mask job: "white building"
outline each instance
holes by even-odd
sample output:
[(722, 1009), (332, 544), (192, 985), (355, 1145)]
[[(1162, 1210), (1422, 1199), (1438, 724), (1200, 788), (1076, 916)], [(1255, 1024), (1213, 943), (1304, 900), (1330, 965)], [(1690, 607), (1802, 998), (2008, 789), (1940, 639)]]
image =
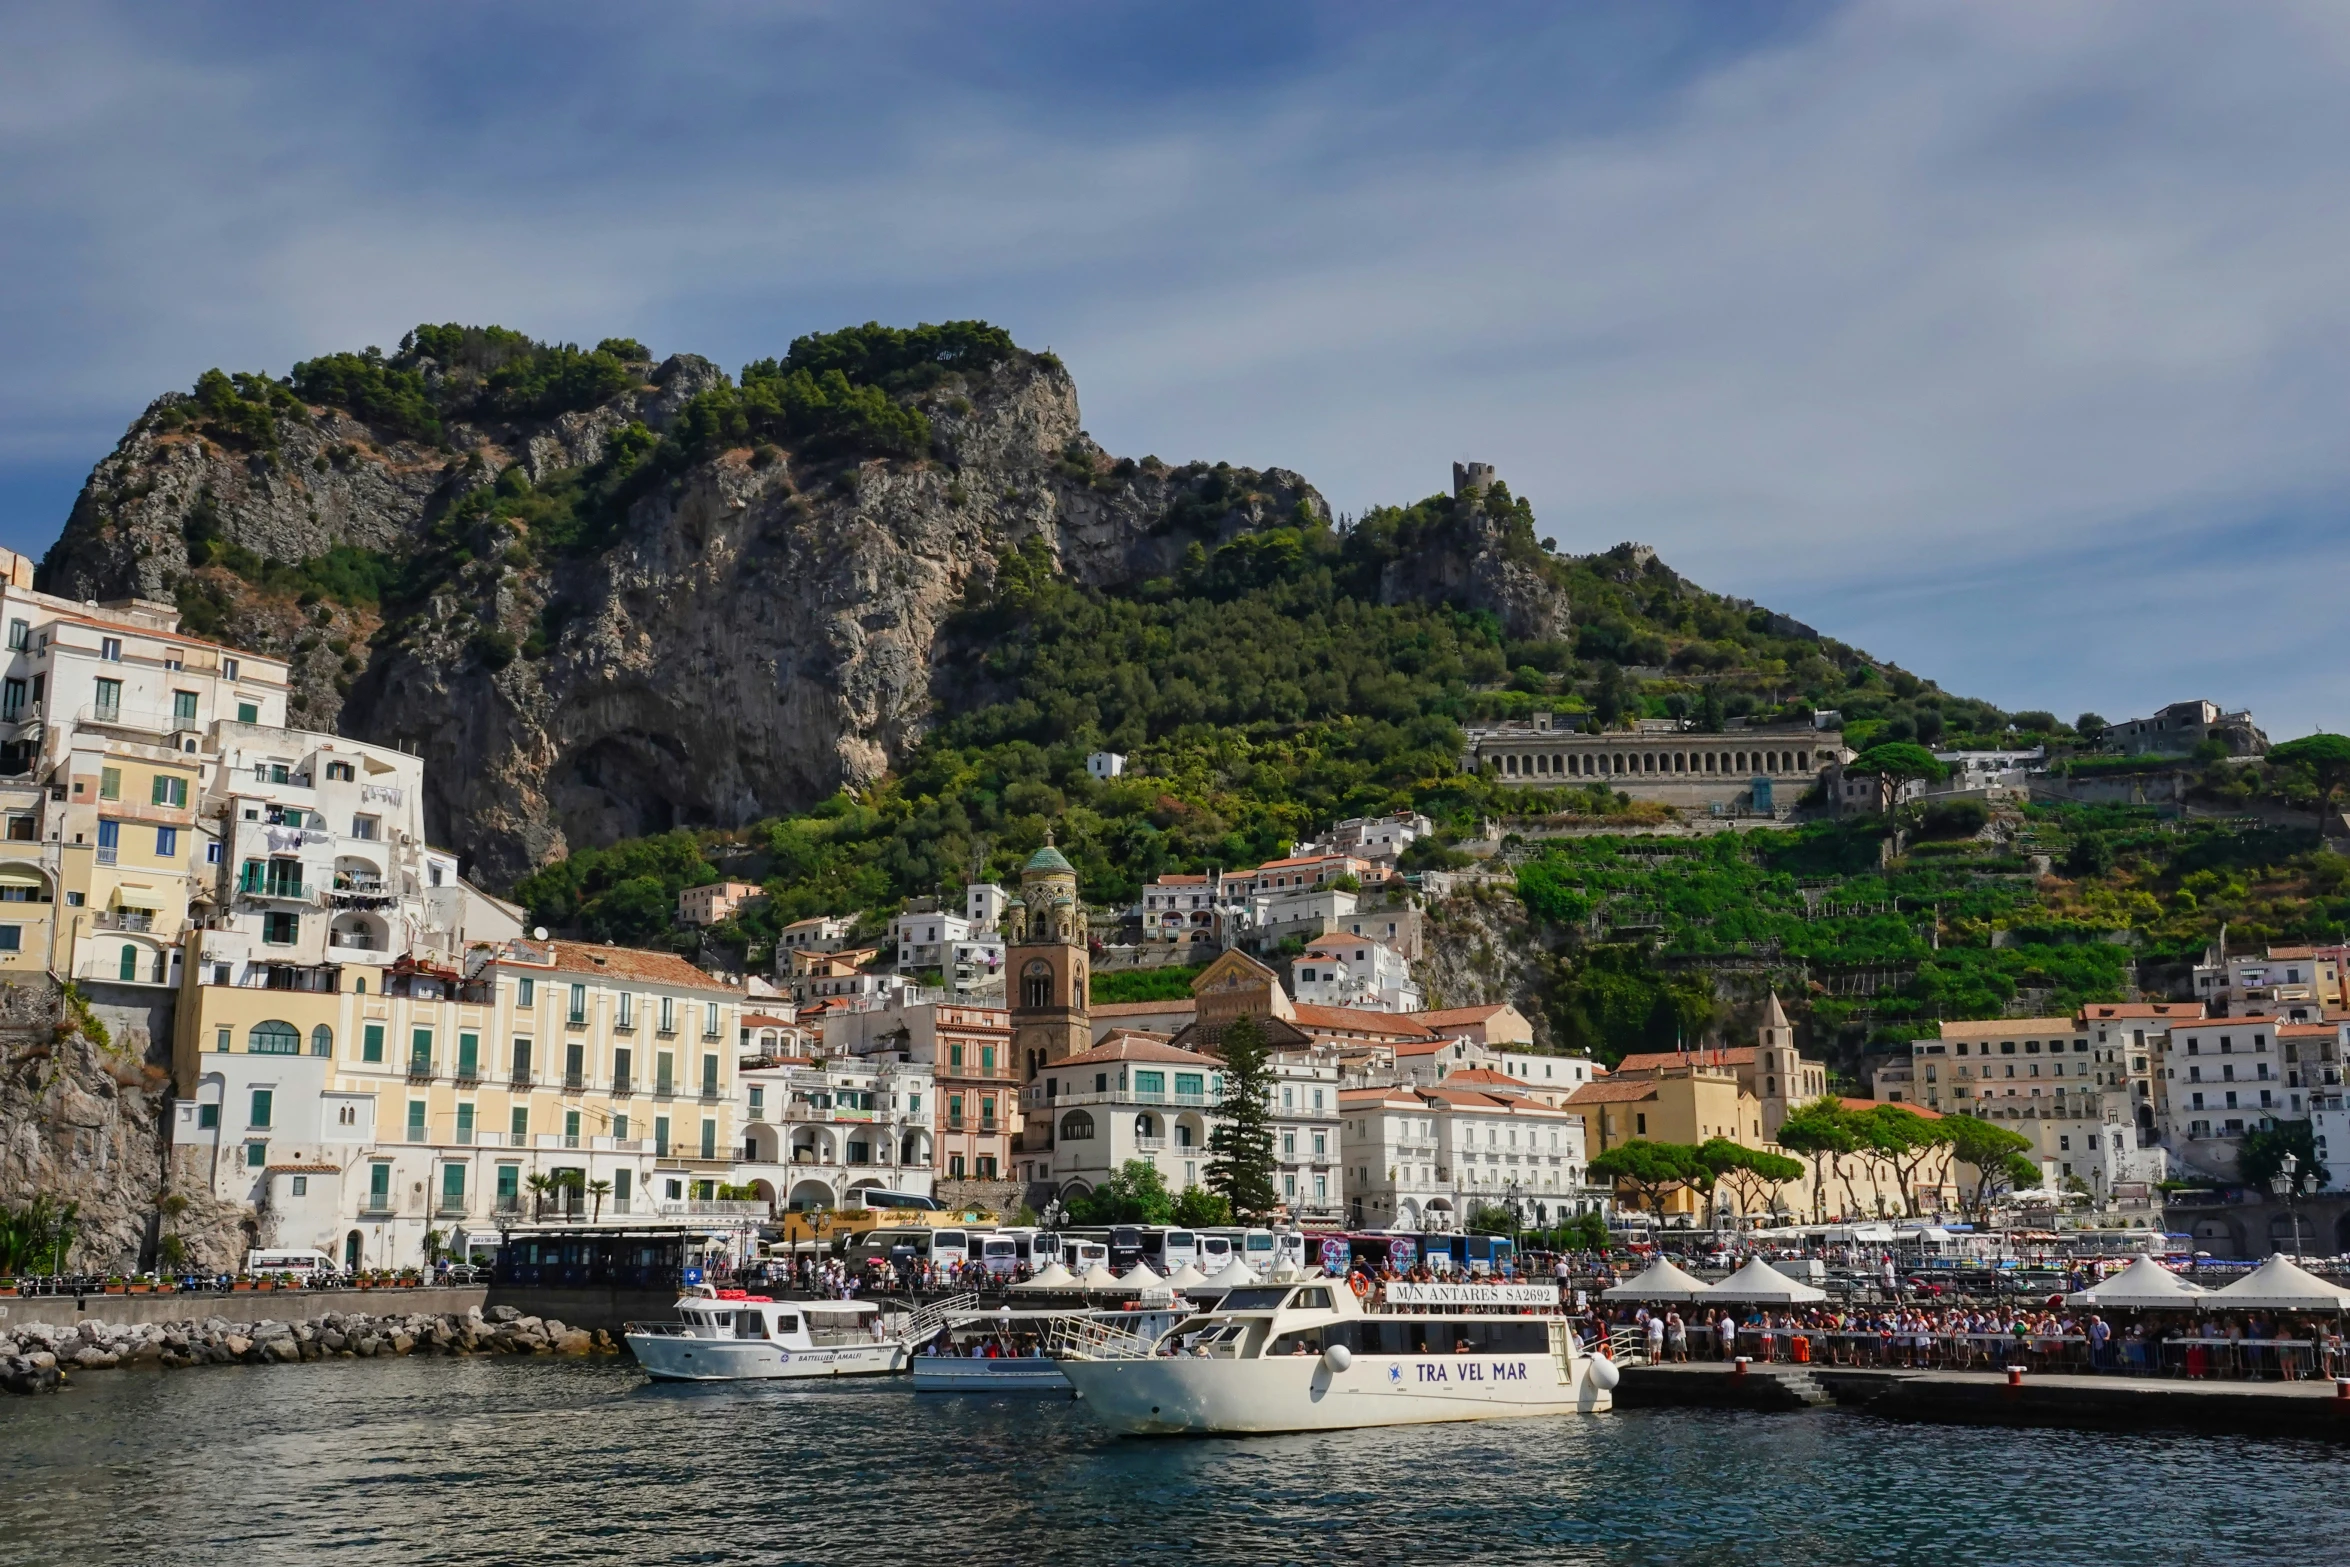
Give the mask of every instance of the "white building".
[(1374, 939), (1351, 936), (1327, 936), (1308, 941), (1303, 952), (1292, 961), (1291, 992), (1294, 1001), (1307, 1004), (1404, 1013), (1419, 1011), (1423, 995), (1403, 956)]
[(1214, 873), (1162, 875), (1144, 889), (1139, 912), (1144, 942), (1218, 944), (1225, 911), (1219, 901), (1218, 879)]
[(1087, 755), (1087, 771), (1093, 778), (1104, 781), (1122, 776), (1127, 764), (1127, 755), (1105, 751), (1098, 751)]
[(1332, 1051), (1282, 1052), (1271, 1059), (1270, 1111), (1276, 1162), (1274, 1176), (1276, 1188), (1293, 1221), (1305, 1225), (1336, 1225), (1344, 1219), (1344, 1197), (1339, 1100), (1341, 1070)]
[(1409, 844), (1434, 832), (1434, 824), (1428, 817), (1411, 811), (1377, 817), (1355, 818), (1338, 821), (1321, 843), (1322, 848), (1391, 866)]
[(2222, 1009), (2271, 1011), (2296, 1022), (2322, 1021), (2328, 1008), (2343, 1003), (2341, 947), (2269, 947), (2263, 954), (2225, 957), (2215, 945), (2192, 972), (2197, 1001)]
[[(1221, 1119), (1216, 1112), (1223, 1095), (1221, 1064), (1213, 1058), (1151, 1040), (1115, 1036), (1103, 1045), (1045, 1066), (1026, 1091), (1022, 1106), (1031, 1128), (1049, 1126), (1048, 1148), (1037, 1178), (1050, 1180), (1064, 1195), (1094, 1188), (1129, 1160), (1141, 1159), (1156, 1166), (1173, 1192), (1205, 1184), (1209, 1141)], [(1038, 1151), (1033, 1134), (1022, 1146), (1025, 1154)]]
[(789, 976), (791, 954), (798, 952), (820, 953), (837, 951), (844, 945), (854, 927), (854, 918), (845, 916), (816, 916), (787, 924), (779, 930), (775, 948), (776, 972), (779, 977)]
[(1009, 900), (1009, 893), (1002, 885), (990, 882), (971, 884), (965, 891), (965, 918), (972, 930), (978, 933), (993, 933), (1000, 929), (1002, 917)]
[(1506, 1090), (1400, 1087), (1346, 1090), (1341, 1096), (1343, 1155), (1350, 1223), (1406, 1231), (1459, 1230), (1479, 1205), (1514, 1206), (1527, 1224), (1554, 1225), (1602, 1200), (1585, 1191), (1582, 1121), (1571, 1113)]
[(811, 1210), (859, 1206), (858, 1194), (872, 1188), (929, 1196), (934, 1174), (933, 1129), (937, 1108), (931, 1068), (924, 1063), (877, 1057), (827, 1061), (791, 1060), (744, 1070), (737, 1081), (737, 1114), (744, 1133), (741, 1160), (733, 1173), (734, 1184), (752, 1186), (772, 1207)]
[(2124, 1187), (2137, 1195), (2167, 1174), (2165, 1151), (2141, 1134), (2129, 1047), (2119, 1040), (2097, 1040), (2095, 1023), (2085, 1013), (2082, 1017), (2014, 1018), (1941, 1024), (1938, 1037), (1912, 1041), (1911, 1100), (1939, 1112), (1977, 1115), (2032, 1139), (2046, 1184), (2054, 1190), (2074, 1181), (2102, 1202)]

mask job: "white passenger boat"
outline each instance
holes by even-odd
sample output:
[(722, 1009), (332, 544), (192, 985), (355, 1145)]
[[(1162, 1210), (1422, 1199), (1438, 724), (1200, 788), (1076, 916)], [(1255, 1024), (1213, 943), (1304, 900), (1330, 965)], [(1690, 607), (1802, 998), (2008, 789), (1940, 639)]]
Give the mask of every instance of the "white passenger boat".
[(630, 1323), (623, 1336), (642, 1367), (655, 1379), (686, 1381), (811, 1378), (894, 1374), (906, 1369), (910, 1343), (890, 1331), (879, 1306), (861, 1301), (779, 1301), (738, 1291), (716, 1291), (704, 1288), (680, 1297), (674, 1323)]
[(1133, 1435), (1269, 1433), (1583, 1413), (1609, 1409), (1619, 1373), (1612, 1363), (1586, 1354), (1558, 1306), (1555, 1285), (1390, 1284), (1385, 1310), (1368, 1312), (1341, 1280), (1235, 1288), (1214, 1310), (1187, 1317), (1156, 1339), (1099, 1330), (1074, 1335), (1059, 1365), (1085, 1406), (1114, 1430)]
[(916, 1392), (969, 1393), (1023, 1392), (1068, 1395), (1072, 1388), (1051, 1352), (1085, 1324), (1102, 1324), (1119, 1333), (1156, 1339), (1191, 1313), (1162, 1307), (1135, 1311), (1047, 1309), (1001, 1310), (970, 1314), (951, 1321), (915, 1352), (909, 1364)]

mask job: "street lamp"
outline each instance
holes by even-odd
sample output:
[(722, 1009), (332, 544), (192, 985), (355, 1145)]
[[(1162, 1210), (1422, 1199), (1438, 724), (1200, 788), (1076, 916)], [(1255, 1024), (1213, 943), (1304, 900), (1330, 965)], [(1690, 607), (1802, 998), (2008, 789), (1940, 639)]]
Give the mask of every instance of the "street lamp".
[(2271, 1180), (2270, 1185), (2275, 1193), (2285, 1198), (2287, 1204), (2291, 1251), (2288, 1255), (2297, 1255), (2299, 1242), (2297, 1206), (2299, 1160), (2294, 1154), (2288, 1153), (2282, 1156), (2280, 1173)]

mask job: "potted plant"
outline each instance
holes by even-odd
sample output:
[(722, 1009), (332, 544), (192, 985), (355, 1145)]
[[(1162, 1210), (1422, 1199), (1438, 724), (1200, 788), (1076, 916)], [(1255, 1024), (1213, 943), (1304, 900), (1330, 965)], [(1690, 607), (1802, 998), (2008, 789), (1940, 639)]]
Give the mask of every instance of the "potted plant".
[(239, 1273), (232, 1281), (231, 1287), (233, 1292), (245, 1292), (252, 1291), (255, 1287), (255, 1282), (249, 1274)]
[(126, 1292), (127, 1282), (122, 1276), (111, 1274), (106, 1277), (104, 1285), (104, 1292), (108, 1294), (122, 1294)]
[(128, 1293), (135, 1294), (148, 1294), (155, 1288), (150, 1280), (142, 1276), (132, 1279), (128, 1285)]

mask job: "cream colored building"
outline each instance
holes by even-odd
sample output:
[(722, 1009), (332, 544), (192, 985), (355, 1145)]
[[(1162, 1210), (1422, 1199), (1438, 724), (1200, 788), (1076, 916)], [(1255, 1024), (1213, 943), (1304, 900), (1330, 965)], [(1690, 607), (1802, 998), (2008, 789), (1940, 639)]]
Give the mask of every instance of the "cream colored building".
[(262, 1244), (319, 1248), (351, 1267), (397, 1266), (422, 1261), (427, 1231), (477, 1231), (556, 1212), (590, 1222), (710, 1209), (742, 1150), (734, 1101), (743, 993), (670, 954), (567, 942), (509, 941), (470, 952), (463, 967), (404, 958), (392, 964), (276, 965), (235, 984), (191, 968), (181, 990), (174, 1058), (177, 1095), (173, 1156), (180, 1178), (204, 1180), (219, 1197), (256, 1205)]

